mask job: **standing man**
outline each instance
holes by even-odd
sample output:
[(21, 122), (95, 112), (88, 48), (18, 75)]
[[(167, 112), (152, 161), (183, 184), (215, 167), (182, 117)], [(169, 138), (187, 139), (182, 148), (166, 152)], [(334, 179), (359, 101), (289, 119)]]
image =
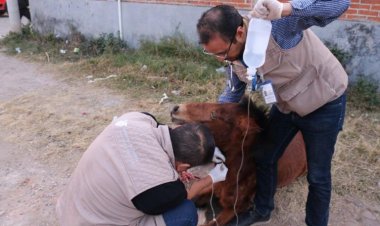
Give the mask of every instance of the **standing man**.
[[(349, 0), (294, 0), (288, 3), (281, 3), (276, 0), (258, 0), (251, 14), (255, 17), (271, 20), (272, 26), (271, 36), (266, 53), (265, 64), (258, 69), (258, 74), (262, 82), (271, 80), (277, 100), (276, 104), (272, 106), (270, 114), (270, 124), (267, 129), (271, 140), (270, 144), (258, 144), (254, 149), (257, 172), (257, 189), (252, 208), (238, 217), (239, 225), (253, 225), (269, 221), (271, 213), (274, 208), (274, 195), (276, 190), (277, 176), (277, 163), (289, 143), (298, 131), (302, 133), (306, 146), (307, 155), (309, 191), (306, 206), (306, 224), (316, 226), (326, 226), (328, 222), (331, 193), (331, 163), (337, 136), (343, 125), (346, 100), (345, 92), (348, 82), (347, 75), (340, 63), (322, 42), (309, 28), (314, 25), (319, 26), (325, 26), (336, 19), (345, 12), (349, 5)], [(228, 82), (224, 91), (219, 98), (220, 102), (238, 102), (245, 91), (247, 81), (246, 74), (246, 68), (242, 58), (245, 46), (248, 25), (248, 18), (242, 17), (234, 7), (226, 5), (220, 5), (210, 9), (203, 14), (199, 20), (197, 26), (200, 42), (204, 49), (204, 53), (211, 55), (222, 61), (230, 62), (227, 71)]]
[[(196, 207), (190, 199), (197, 195), (203, 189), (214, 183), (225, 180), (227, 169), (223, 163), (219, 164), (210, 171), (209, 175), (193, 184), (188, 192), (179, 178), (179, 173), (184, 172), (190, 167), (212, 162), (215, 147), (214, 140), (209, 130), (201, 124), (185, 124), (174, 129), (158, 123), (153, 116), (145, 113), (132, 112), (126, 114), (115, 120), (97, 137), (84, 154), (78, 164), (67, 187), (57, 202), (56, 209), (59, 223), (63, 226), (112, 225), (145, 226), (196, 226), (198, 219)], [(219, 151), (214, 157), (222, 158)]]
[(31, 17), (29, 7), (29, 0), (18, 0), (19, 10), (20, 14), (20, 18), (21, 20), (23, 16), (27, 18), (30, 22), (31, 21)]

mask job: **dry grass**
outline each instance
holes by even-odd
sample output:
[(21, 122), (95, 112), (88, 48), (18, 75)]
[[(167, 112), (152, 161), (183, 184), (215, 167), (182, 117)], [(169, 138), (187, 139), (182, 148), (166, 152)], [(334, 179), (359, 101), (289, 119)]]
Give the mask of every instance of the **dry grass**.
[(333, 162), (334, 189), (336, 193), (341, 195), (354, 193), (360, 197), (380, 203), (380, 122), (380, 112), (375, 112), (367, 113), (348, 108), (345, 121), (345, 128), (341, 133), (337, 143), (335, 156)]

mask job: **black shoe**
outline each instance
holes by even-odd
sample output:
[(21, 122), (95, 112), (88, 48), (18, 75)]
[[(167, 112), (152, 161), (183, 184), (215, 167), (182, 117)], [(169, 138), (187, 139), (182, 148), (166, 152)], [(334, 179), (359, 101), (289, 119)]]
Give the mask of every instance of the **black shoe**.
[(264, 225), (270, 222), (270, 214), (263, 216), (260, 215), (252, 209), (249, 209), (249, 210), (238, 215), (238, 220), (236, 217), (225, 226), (249, 226)]

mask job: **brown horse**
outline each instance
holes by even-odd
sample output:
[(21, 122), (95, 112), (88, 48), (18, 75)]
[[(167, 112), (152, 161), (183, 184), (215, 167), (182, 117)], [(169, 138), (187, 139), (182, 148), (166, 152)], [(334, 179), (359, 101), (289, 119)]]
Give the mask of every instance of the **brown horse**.
[[(219, 225), (225, 225), (233, 218), (235, 213), (234, 208), (235, 199), (237, 199), (236, 212), (240, 213), (248, 209), (255, 194), (256, 190), (256, 172), (254, 157), (254, 152), (260, 150), (255, 150), (254, 145), (260, 142), (267, 142), (265, 132), (265, 127), (268, 121), (263, 109), (259, 108), (253, 104), (248, 104), (248, 99), (246, 98), (240, 103), (228, 103), (224, 104), (212, 103), (189, 103), (180, 105), (174, 107), (171, 113), (172, 121), (179, 124), (187, 122), (199, 122), (210, 128), (215, 138), (216, 145), (222, 150), (226, 157), (226, 164), (229, 170), (225, 181), (214, 184), (214, 195), (219, 198), (219, 203), (223, 209), (217, 216), (216, 220)], [(306, 170), (306, 153), (302, 136), (299, 132), (289, 145), (280, 159), (278, 163), (278, 187), (288, 185), (298, 177), (305, 174)], [(241, 163), (242, 165), (238, 180), (238, 194), (236, 190), (237, 176)], [(217, 225), (212, 220), (208, 225)], [(211, 188), (206, 193), (211, 192)]]

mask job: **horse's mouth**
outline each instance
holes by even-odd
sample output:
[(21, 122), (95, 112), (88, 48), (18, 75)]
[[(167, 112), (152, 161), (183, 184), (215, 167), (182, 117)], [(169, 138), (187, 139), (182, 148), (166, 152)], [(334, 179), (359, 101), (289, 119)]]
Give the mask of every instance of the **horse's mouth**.
[(171, 115), (171, 121), (176, 124), (178, 125), (182, 125), (186, 123), (186, 121), (182, 119), (178, 118), (177, 118), (173, 115)]

